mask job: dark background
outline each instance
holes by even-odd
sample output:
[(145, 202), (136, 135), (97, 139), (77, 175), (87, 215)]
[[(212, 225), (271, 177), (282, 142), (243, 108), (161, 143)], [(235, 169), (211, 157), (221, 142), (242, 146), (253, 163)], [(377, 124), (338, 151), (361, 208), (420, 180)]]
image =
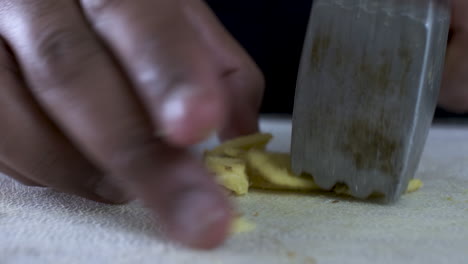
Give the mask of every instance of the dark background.
[[(311, 7), (312, 0), (222, 0), (206, 0), (225, 26), (254, 59), (264, 73), (266, 80), (266, 88), (265, 95), (261, 110), (261, 113), (292, 114), (294, 99), (294, 91), (302, 48)], [(468, 115), (457, 115), (437, 108), (436, 115), (436, 120), (467, 118)]]

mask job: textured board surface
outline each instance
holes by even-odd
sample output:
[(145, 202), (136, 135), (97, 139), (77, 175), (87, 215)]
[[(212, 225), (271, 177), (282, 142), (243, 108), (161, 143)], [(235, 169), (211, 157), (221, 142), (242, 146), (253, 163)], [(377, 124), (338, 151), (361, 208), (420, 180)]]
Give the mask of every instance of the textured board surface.
[[(165, 242), (146, 210), (136, 203), (124, 206), (107, 206), (47, 190), (21, 186), (0, 175), (0, 263), (195, 263), (233, 264), (246, 263), (303, 263), (308, 264), (321, 263), (425, 263), (468, 263), (468, 128), (438, 126), (432, 129), (417, 177), (424, 181), (425, 186), (418, 192), (404, 196), (398, 204), (391, 206), (360, 202), (336, 196), (321, 194), (304, 194), (253, 192), (245, 197), (236, 199), (237, 206), (247, 219), (255, 223), (257, 227), (253, 232), (234, 236), (228, 240), (224, 246), (212, 252), (194, 252)], [(264, 120), (262, 124), (263, 129), (274, 134), (275, 138), (270, 145), (273, 150), (288, 151), (291, 127), (288, 120)], [(213, 141), (205, 144), (212, 147)]]

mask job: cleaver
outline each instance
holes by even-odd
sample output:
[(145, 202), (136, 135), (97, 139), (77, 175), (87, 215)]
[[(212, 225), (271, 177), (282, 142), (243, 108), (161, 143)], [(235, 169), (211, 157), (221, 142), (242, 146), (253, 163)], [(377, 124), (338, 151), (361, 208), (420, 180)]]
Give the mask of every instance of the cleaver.
[(450, 24), (450, 6), (447, 0), (314, 0), (303, 49), (295, 96), (291, 148), (291, 162), (293, 171), (298, 174), (305, 173), (312, 176), (320, 188), (331, 189), (338, 184), (346, 184), (354, 197), (365, 198), (376, 192), (384, 196), (384, 202), (391, 203), (398, 200), (417, 170), (436, 107), (442, 76)]

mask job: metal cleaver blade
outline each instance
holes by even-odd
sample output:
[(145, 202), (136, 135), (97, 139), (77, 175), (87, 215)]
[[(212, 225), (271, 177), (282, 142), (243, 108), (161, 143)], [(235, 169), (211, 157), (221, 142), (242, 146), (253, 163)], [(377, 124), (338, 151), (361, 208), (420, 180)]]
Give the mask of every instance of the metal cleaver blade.
[(295, 97), (291, 148), (292, 156), (292, 168), (295, 173), (306, 173), (311, 175), (319, 186), (325, 189), (331, 189), (338, 183), (347, 184), (352, 195), (358, 198), (366, 198), (373, 193), (383, 194), (385, 203), (397, 201), (416, 172), (436, 107), (444, 62), (450, 22), (450, 1), (430, 0), (314, 0), (302, 56)]

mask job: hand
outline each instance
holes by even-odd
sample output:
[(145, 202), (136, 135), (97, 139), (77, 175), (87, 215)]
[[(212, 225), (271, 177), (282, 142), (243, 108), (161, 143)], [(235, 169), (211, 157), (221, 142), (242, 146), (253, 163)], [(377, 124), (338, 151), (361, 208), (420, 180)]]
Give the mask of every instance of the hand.
[(464, 0), (452, 0), (452, 6), (453, 10), (452, 17), (452, 35), (448, 45), (444, 78), (441, 90), (439, 101), (440, 106), (450, 111), (457, 113), (468, 113), (468, 21), (467, 17), (468, 13), (468, 1)]
[(0, 169), (25, 184), (45, 186), (104, 202), (120, 203), (134, 197), (142, 200), (165, 225), (170, 238), (192, 247), (209, 248), (220, 244), (227, 234), (231, 216), (228, 200), (198, 160), (191, 156), (187, 147), (204, 139), (211, 132), (217, 130), (225, 138), (253, 132), (257, 129), (257, 114), (263, 87), (263, 79), (258, 69), (246, 54), (225, 31), (201, 0), (88, 0), (74, 1), (52, 0), (0, 0), (0, 34), (3, 40), (0, 46), (0, 121), (2, 128), (0, 135)]

